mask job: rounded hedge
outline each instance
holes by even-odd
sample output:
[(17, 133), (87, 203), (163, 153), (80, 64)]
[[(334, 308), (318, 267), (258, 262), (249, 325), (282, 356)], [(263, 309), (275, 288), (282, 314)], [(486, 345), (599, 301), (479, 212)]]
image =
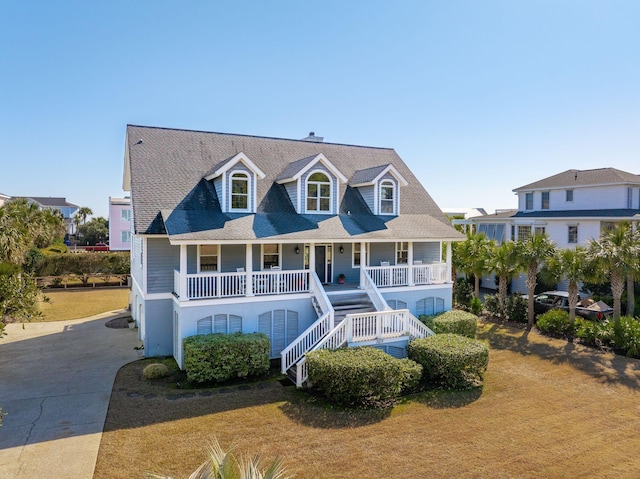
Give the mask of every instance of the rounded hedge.
[(324, 394), (329, 400), (342, 406), (353, 407), (383, 408), (393, 405), (403, 390), (415, 387), (420, 381), (422, 370), (420, 365), (407, 359), (397, 359), (376, 348), (369, 347), (345, 348), (335, 350), (319, 350), (306, 354), (309, 372), (309, 380), (313, 387)]
[(477, 386), (482, 383), (489, 361), (489, 350), (487, 345), (483, 342), (456, 334), (448, 334), (444, 333), (417, 339), (410, 342), (408, 346), (408, 357), (423, 366), (423, 380), (438, 385), (453, 388), (465, 388)]
[(569, 314), (567, 311), (560, 309), (552, 309), (538, 316), (536, 320), (536, 327), (542, 332), (550, 336), (561, 337), (573, 336), (575, 333), (575, 324), (573, 328), (569, 320)]
[(444, 334), (448, 333), (461, 335), (472, 339), (476, 338), (478, 316), (469, 312), (458, 310), (451, 310), (436, 316), (430, 316), (422, 315), (418, 318), (436, 334)]
[(146, 366), (143, 370), (143, 376), (147, 379), (155, 379), (165, 377), (169, 374), (169, 370), (167, 366), (161, 363), (153, 363)]

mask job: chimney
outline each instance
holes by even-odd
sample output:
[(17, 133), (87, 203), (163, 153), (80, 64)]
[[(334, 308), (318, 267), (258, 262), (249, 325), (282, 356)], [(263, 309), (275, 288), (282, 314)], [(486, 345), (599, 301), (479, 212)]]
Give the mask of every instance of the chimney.
[(324, 138), (322, 137), (315, 136), (315, 134), (312, 130), (307, 137), (302, 139), (303, 141), (316, 142), (323, 142)]

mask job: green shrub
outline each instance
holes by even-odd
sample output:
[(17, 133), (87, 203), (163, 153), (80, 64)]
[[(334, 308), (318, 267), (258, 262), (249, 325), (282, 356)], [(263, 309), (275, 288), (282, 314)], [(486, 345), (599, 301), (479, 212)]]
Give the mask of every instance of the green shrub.
[(153, 363), (146, 366), (143, 370), (143, 376), (147, 379), (155, 379), (165, 377), (169, 374), (169, 370), (167, 366), (161, 363)]
[(366, 347), (344, 348), (336, 350), (320, 350), (311, 352), (306, 355), (309, 371), (309, 379), (315, 389), (319, 390), (331, 401), (341, 406), (352, 407), (385, 408), (393, 405), (403, 390), (410, 389), (418, 385), (422, 372), (422, 367), (414, 362), (406, 359), (397, 359), (376, 348)]
[(470, 303), (474, 296), (474, 288), (472, 284), (464, 278), (458, 278), (454, 284), (453, 289), (453, 299), (455, 303), (460, 306), (468, 307)]
[(96, 254), (92, 253), (80, 254), (52, 254), (39, 258), (33, 266), (35, 276), (56, 276), (68, 274), (84, 275), (103, 274), (130, 274), (130, 254), (126, 252), (113, 252), (111, 253), (102, 253)]
[(483, 307), (481, 300), (475, 297), (471, 299), (469, 306), (470, 312), (477, 316), (482, 313)]
[(485, 301), (484, 305), (484, 309), (492, 316), (498, 318), (503, 318), (505, 314), (504, 310), (500, 306), (498, 295), (494, 294), (495, 295), (485, 295), (484, 299)]
[(505, 315), (508, 320), (519, 323), (525, 323), (529, 320), (527, 314), (528, 308), (527, 299), (520, 295), (516, 294), (507, 297), (505, 304)]
[(455, 388), (464, 388), (476, 386), (481, 384), (488, 365), (489, 357), (489, 350), (487, 345), (480, 341), (455, 334), (439, 334), (425, 338), (421, 338), (411, 341), (408, 346), (408, 357), (423, 366), (423, 381), (441, 386)]
[(576, 335), (580, 340), (581, 343), (588, 346), (603, 348), (613, 346), (614, 340), (613, 324), (608, 321), (597, 322), (578, 317), (575, 321)]
[(451, 310), (436, 316), (431, 316), (421, 315), (419, 318), (427, 327), (437, 334), (448, 333), (457, 334), (471, 338), (475, 338), (477, 330), (477, 316), (472, 313), (460, 310)]
[(640, 319), (626, 316), (620, 318), (619, 322), (612, 322), (613, 328), (613, 334), (615, 346), (615, 349), (621, 351), (627, 356), (636, 358), (640, 358)]
[(561, 338), (575, 335), (575, 322), (572, 329), (569, 319), (569, 313), (561, 309), (552, 309), (538, 316), (536, 322), (536, 327), (545, 334)]
[(270, 347), (269, 337), (260, 333), (245, 334), (241, 333), (228, 334), (195, 335), (184, 339), (184, 367), (189, 381), (202, 383), (209, 382), (222, 382), (237, 378), (245, 378), (266, 373), (270, 367), (269, 357)]

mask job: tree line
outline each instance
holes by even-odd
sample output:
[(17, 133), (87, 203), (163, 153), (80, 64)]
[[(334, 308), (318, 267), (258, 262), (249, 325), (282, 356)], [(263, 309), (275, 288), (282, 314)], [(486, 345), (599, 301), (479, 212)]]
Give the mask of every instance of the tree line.
[(498, 279), (498, 298), (500, 307), (504, 308), (509, 283), (520, 273), (526, 273), (528, 304), (527, 328), (531, 329), (534, 322), (534, 296), (539, 274), (542, 270), (555, 281), (564, 280), (568, 282), (570, 323), (574, 322), (580, 284), (586, 282), (601, 284), (610, 283), (613, 300), (613, 317), (616, 322), (620, 321), (622, 296), (626, 285), (627, 299), (626, 315), (633, 316), (635, 301), (634, 293), (635, 279), (640, 273), (640, 230), (626, 221), (602, 232), (601, 238), (590, 240), (586, 246), (562, 249), (556, 246), (545, 233), (532, 234), (525, 239), (514, 242), (505, 240), (500, 244), (488, 239), (481, 233), (469, 233), (465, 241), (454, 244), (453, 265), (456, 270), (474, 277), (474, 296), (479, 299), (481, 276), (488, 273), (494, 273)]

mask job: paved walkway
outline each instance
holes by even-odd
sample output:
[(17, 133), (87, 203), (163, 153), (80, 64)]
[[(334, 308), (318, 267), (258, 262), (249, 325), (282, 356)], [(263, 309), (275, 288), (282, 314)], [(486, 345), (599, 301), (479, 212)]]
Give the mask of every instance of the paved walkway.
[(115, 375), (121, 366), (136, 359), (137, 330), (108, 328), (104, 326), (108, 320), (127, 313), (123, 310), (83, 319), (55, 322), (39, 322), (7, 325), (7, 335), (0, 340), (0, 407), (8, 413), (0, 430), (0, 476), (5, 479), (63, 478), (86, 479), (92, 478)]

